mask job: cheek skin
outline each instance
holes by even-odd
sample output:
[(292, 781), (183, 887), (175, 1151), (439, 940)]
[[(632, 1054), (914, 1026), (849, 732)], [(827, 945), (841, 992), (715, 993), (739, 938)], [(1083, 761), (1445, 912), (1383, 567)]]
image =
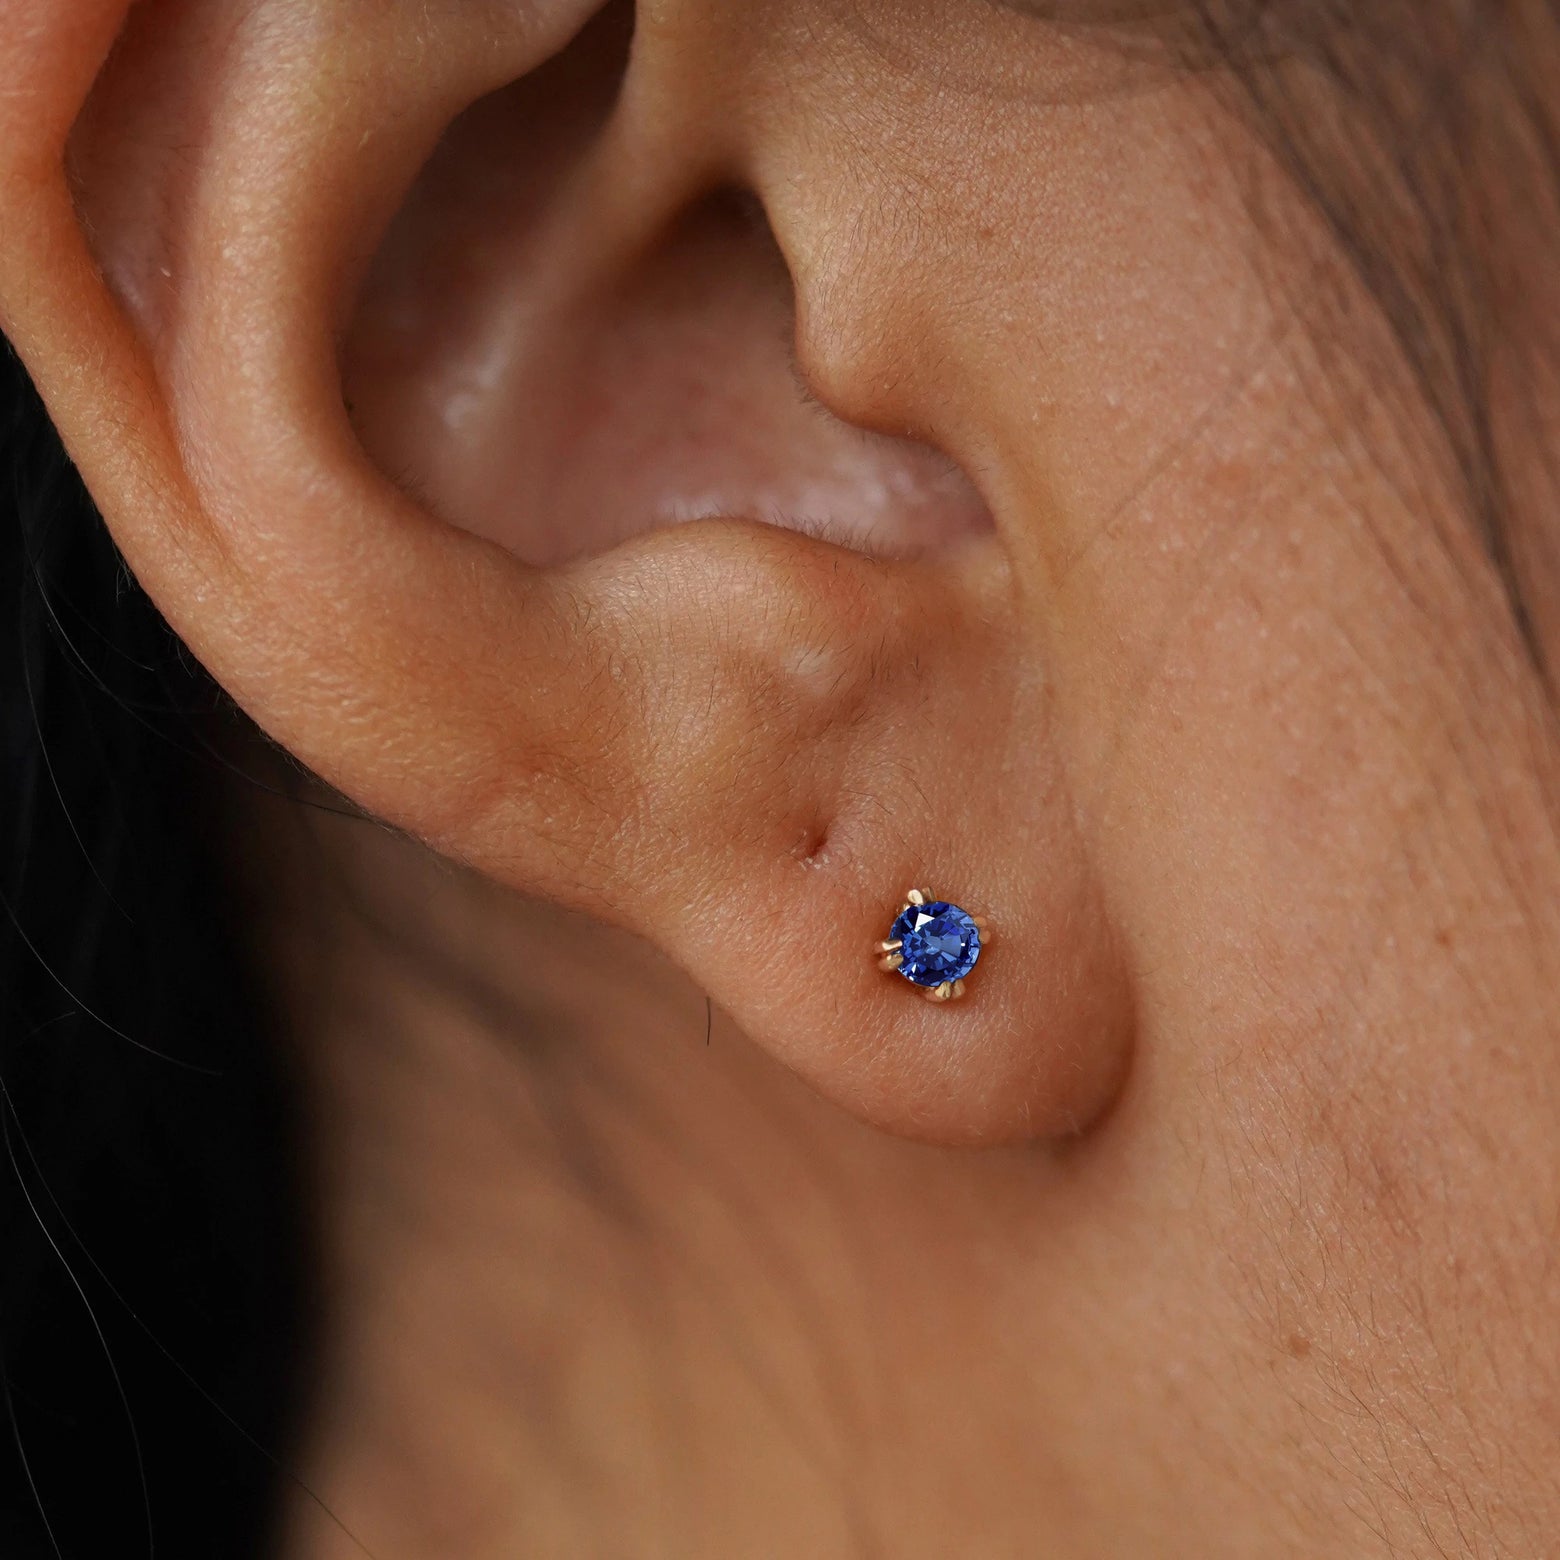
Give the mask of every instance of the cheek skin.
[[(1370, 1433), (1386, 1435), (1406, 1469), (1387, 1528), (1453, 1532), (1434, 1458), (1474, 1468), (1463, 1430), (1412, 1388), (1386, 1394), (1376, 1432), (1315, 1430), (1331, 1390), (1368, 1392), (1378, 1350), (1435, 1383), (1456, 1371), (1442, 1328), (1469, 1325), (1518, 1374), (1527, 1367), (1521, 1331), (1497, 1327), (1489, 1286), (1516, 1282), (1530, 1308), (1549, 1304), (1533, 1231), (1558, 1194), (1538, 1101), (1555, 1090), (1536, 944), (1510, 927), (1549, 921), (1554, 848), (1534, 767), (1533, 707), (1504, 608), (1469, 528), (1442, 536), (1402, 495), (1437, 490), (1442, 464), (1393, 353), (1357, 322), (1349, 340), (1371, 363), (1371, 427), (1293, 309), (1295, 278), (1270, 236), (1287, 234), (1296, 272), (1324, 253), (1347, 320), (1371, 317), (1286, 184), (1192, 82), (1090, 100), (947, 89), (960, 70), (875, 78), (882, 57), (841, 27), (792, 119), (795, 70), (756, 41), (749, 50), (747, 165), (797, 280), (801, 361), (820, 397), (845, 418), (915, 432), (974, 472), (1013, 570), (1029, 666), (1054, 692), (1053, 740), (1138, 993), (1138, 1060), (1121, 1105), (1048, 1218), (1066, 1226), (1099, 1308), (1080, 1302), (1080, 1288), (1029, 1272), (1023, 1314), (1042, 1358), (1131, 1361), (1198, 1425), (1204, 1456), (1244, 1444), (1276, 1482), (1318, 1505), (1308, 1531), (1324, 1531), (1374, 1479)], [(1080, 1379), (1061, 1410), (1082, 1446), (1156, 1484), (1154, 1455)], [(1169, 1323), (1145, 1330), (1121, 1287), (1142, 1282)], [(955, 30), (968, 46), (963, 80), (975, 78), (983, 43)], [(1511, 1157), (1520, 1160), (1524, 1199), (1509, 1209)], [(1467, 1037), (1500, 1034), (1497, 1057)]]

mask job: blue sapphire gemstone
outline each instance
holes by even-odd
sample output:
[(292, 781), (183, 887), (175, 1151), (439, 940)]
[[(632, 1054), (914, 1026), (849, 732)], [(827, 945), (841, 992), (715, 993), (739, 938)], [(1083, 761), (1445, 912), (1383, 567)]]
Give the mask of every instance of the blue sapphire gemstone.
[(900, 942), (903, 962), (898, 973), (919, 986), (931, 988), (962, 979), (972, 971), (981, 955), (981, 933), (968, 912), (947, 902), (935, 901), (906, 907), (893, 924), (889, 940)]

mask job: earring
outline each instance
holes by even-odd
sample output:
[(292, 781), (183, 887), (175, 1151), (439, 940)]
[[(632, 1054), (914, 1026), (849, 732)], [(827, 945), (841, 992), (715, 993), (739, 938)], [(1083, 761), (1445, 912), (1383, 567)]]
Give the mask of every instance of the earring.
[(890, 931), (888, 939), (874, 946), (882, 970), (897, 973), (921, 989), (928, 1000), (940, 1003), (961, 998), (965, 992), (964, 980), (977, 964), (984, 946), (989, 946), (992, 934), (986, 921), (949, 902), (931, 899), (920, 889), (911, 889)]

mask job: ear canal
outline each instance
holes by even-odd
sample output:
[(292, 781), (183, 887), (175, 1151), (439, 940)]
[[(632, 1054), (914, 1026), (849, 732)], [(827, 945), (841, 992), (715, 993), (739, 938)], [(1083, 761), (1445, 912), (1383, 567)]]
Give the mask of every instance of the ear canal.
[[(605, 71), (572, 128), (548, 117), (545, 73), (589, 19), (590, 5), (315, 6), (264, 0), (232, 23), (195, 4), (166, 19), (77, 0), (12, 0), (27, 15), (29, 50), (0, 56), (0, 225), (18, 237), (0, 260), (0, 319), (21, 349), (130, 564), (180, 633), (266, 731), (362, 806), (509, 883), (618, 920), (658, 942), (758, 1041), (865, 1120), (935, 1141), (976, 1144), (1072, 1132), (1098, 1116), (1120, 1079), (1131, 1021), (1127, 988), (1048, 731), (1048, 692), (1026, 662), (1001, 549), (990, 539), (943, 556), (883, 557), (751, 518), (778, 483), (811, 481), (830, 459), (826, 416), (773, 389), (786, 361), (784, 268), (724, 207), (683, 218), (721, 161), (708, 147), (662, 145), (610, 103), (624, 55), (607, 22), (558, 70)], [(452, 160), (499, 129), (552, 139), (553, 167), (517, 193), (519, 247), (452, 302), (410, 353), (389, 344), (383, 322), (427, 280), (414, 252), (438, 223), (432, 184), (402, 201), (453, 119), (514, 81), (515, 100), (477, 108), (444, 144)], [(873, 955), (912, 881), (985, 910), (1002, 936), (961, 1002), (927, 1003)], [(695, 263), (742, 327), (718, 331), (718, 387), (762, 384), (745, 460), (732, 456), (743, 430), (713, 422), (658, 472), (653, 457), (711, 387), (677, 400), (664, 375), (687, 361), (700, 316), (667, 282)], [(628, 68), (678, 91), (677, 66), (635, 44)], [(501, 430), (531, 419), (543, 428), (509, 465)], [(459, 398), (478, 361), (497, 362), (486, 401)], [(981, 526), (954, 483), (942, 523)], [(588, 555), (561, 569), (531, 568), (491, 536), (542, 559)], [(721, 512), (671, 527), (662, 501)], [(113, 33), (125, 26), (83, 116), (82, 103)], [(64, 133), (76, 121), (73, 187), (64, 174)], [(913, 456), (876, 445), (879, 474)], [(638, 324), (649, 349), (639, 364), (623, 344)], [(694, 503), (712, 460), (723, 479)], [(482, 359), (507, 321), (505, 352)]]

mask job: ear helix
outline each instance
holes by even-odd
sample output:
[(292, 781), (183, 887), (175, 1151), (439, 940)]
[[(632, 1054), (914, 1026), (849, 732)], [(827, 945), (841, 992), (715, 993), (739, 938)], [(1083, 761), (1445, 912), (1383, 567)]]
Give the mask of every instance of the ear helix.
[[(1074, 1131), (1098, 1114), (1120, 1075), (1129, 1016), (1119, 962), (1046, 730), (1045, 695), (1024, 670), (999, 553), (936, 564), (876, 560), (791, 531), (717, 519), (654, 533), (561, 573), (540, 573), (426, 513), (367, 460), (342, 412), (335, 332), (356, 257), (452, 112), (503, 72), (526, 71), (561, 45), (569, 27), (515, 12), (498, 51), (488, 9), (441, 11), (442, 48), (409, 47), (401, 7), (367, 7), (354, 29), (298, 40), (258, 28), (201, 78), (202, 126), (180, 165), (193, 197), (151, 205), (179, 227), (162, 238), (179, 260), (178, 309), (154, 336), (133, 329), (110, 296), (78, 222), (57, 143), (37, 130), (71, 123), (100, 58), (76, 60), (82, 18), (111, 14), (82, 0), (22, 3), (56, 69), (28, 82), (0, 78), (0, 308), (132, 567), (187, 642), (270, 734), (361, 805), (515, 886), (612, 917), (662, 945), (759, 1042), (845, 1108), (882, 1127), (945, 1143), (981, 1144)], [(911, 881), (960, 885), (1004, 930), (964, 1002), (905, 1001), (950, 951), (941, 929), (910, 928), (921, 942), (890, 979), (860, 956)], [(46, 113), (24, 114), (13, 103), (53, 91)]]

